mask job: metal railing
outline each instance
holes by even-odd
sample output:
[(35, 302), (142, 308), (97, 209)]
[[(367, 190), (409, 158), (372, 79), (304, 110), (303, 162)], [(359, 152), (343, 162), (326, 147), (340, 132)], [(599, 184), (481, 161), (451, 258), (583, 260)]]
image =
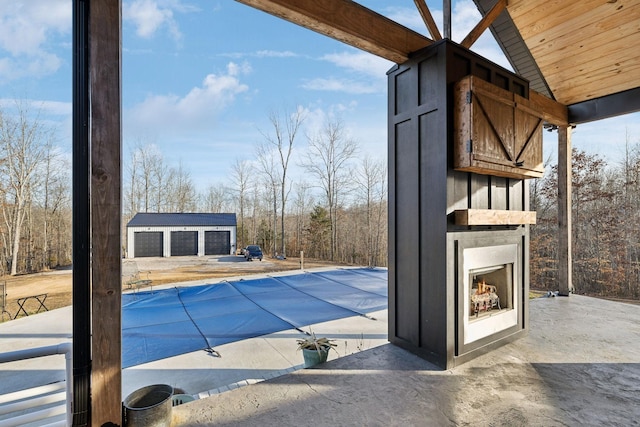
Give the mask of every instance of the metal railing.
[[(28, 423), (34, 423), (60, 416), (66, 413), (66, 421), (52, 422), (45, 425), (72, 425), (72, 413), (71, 408), (72, 400), (72, 385), (73, 381), (72, 374), (72, 343), (62, 343), (60, 344), (3, 353), (0, 353), (0, 363), (5, 363), (60, 354), (65, 354), (65, 382), (59, 382), (0, 395), (0, 416), (16, 413), (18, 414), (0, 420), (0, 427), (22, 426)], [(54, 405), (61, 402), (65, 404)]]
[(2, 281), (1, 283), (0, 281), (0, 321), (4, 320), (4, 318), (5, 312), (8, 316), (9, 320), (13, 319), (12, 318), (11, 315), (6, 309), (7, 300), (6, 285), (6, 281)]

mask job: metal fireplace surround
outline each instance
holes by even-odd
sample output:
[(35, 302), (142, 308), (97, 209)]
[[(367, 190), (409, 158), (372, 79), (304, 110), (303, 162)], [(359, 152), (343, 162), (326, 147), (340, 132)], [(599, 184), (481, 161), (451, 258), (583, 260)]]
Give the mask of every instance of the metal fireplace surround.
[[(389, 102), (389, 337), (390, 341), (446, 369), (450, 368), (497, 348), (527, 333), (529, 274), (529, 225), (460, 225), (453, 219), (455, 210), (478, 209), (508, 211), (529, 211), (528, 180), (458, 170), (453, 167), (454, 121), (454, 85), (466, 76), (472, 76), (528, 99), (528, 81), (450, 41), (442, 40), (420, 51), (405, 63), (394, 67), (388, 72)], [(480, 306), (478, 314), (472, 309), (473, 275), (495, 269), (502, 269), (502, 281), (510, 282), (508, 291), (495, 289), (500, 300), (498, 309), (494, 296), (481, 298), (492, 300), (492, 307)]]

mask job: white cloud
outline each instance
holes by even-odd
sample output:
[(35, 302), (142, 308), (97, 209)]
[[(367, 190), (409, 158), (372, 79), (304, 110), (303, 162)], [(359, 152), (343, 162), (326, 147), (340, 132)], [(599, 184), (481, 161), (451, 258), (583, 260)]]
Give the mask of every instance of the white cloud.
[[(453, 5), (452, 21), (451, 25), (452, 33), (452, 40), (460, 43), (482, 18), (480, 13), (472, 0), (456, 0)], [(415, 31), (428, 37), (431, 37), (416, 7), (391, 7), (385, 9), (383, 14), (393, 20)], [(512, 69), (508, 61), (495, 41), (488, 28), (479, 39), (472, 46), (471, 50), (488, 59), (512, 71)], [(430, 7), (430, 11), (441, 34), (444, 35), (443, 24), (443, 10)]]
[[(416, 7), (390, 7), (385, 10), (384, 15), (393, 20), (423, 35), (428, 35), (428, 31), (420, 14)], [(430, 8), (431, 13), (441, 32), (442, 32), (442, 11), (436, 10)]]
[(70, 37), (72, 22), (72, 4), (70, 0), (52, 0), (45, 2), (37, 2), (30, 0), (0, 0), (0, 55), (4, 50), (8, 55), (0, 59), (0, 79), (11, 80), (26, 76), (43, 76), (53, 73), (59, 69), (63, 61), (57, 54), (51, 52), (51, 40), (57, 40), (54, 36), (63, 35)]
[(260, 50), (262, 51), (257, 51), (254, 55), (254, 56), (262, 58), (262, 57), (285, 58), (294, 57), (298, 56), (293, 52), (289, 51), (284, 51), (264, 50)]
[(366, 94), (375, 93), (380, 91), (378, 85), (363, 83), (347, 79), (333, 78), (317, 78), (315, 79), (311, 79), (302, 84), (303, 89), (322, 91), (328, 91), (341, 92), (353, 94)]
[(148, 39), (153, 37), (156, 33), (162, 29), (166, 29), (174, 40), (178, 41), (182, 39), (182, 35), (180, 31), (176, 20), (174, 17), (174, 12), (184, 13), (196, 11), (196, 8), (184, 4), (178, 0), (134, 0), (123, 5), (123, 19), (132, 22), (136, 28), (136, 34), (140, 37)]
[(225, 74), (210, 74), (205, 77), (201, 85), (192, 89), (184, 96), (172, 95), (152, 95), (135, 107), (126, 115), (128, 127), (142, 134), (153, 132), (158, 134), (166, 132), (180, 132), (187, 133), (193, 130), (198, 130), (210, 128), (215, 120), (215, 116), (226, 107), (233, 103), (238, 95), (248, 90), (248, 86), (242, 83), (239, 77), (250, 72), (250, 67), (246, 64), (229, 63)]
[(369, 53), (360, 51), (355, 51), (353, 52), (344, 52), (324, 55), (322, 59), (350, 71), (376, 78), (380, 78), (380, 76), (385, 76), (387, 71), (390, 69), (393, 64), (392, 62)]
[(329, 62), (351, 74), (351, 78), (342, 78), (326, 77), (309, 79), (301, 87), (311, 90), (343, 92), (353, 94), (360, 94), (383, 93), (386, 89), (386, 73), (393, 63), (386, 60), (365, 52), (353, 50), (354, 51), (328, 54), (321, 57), (321, 60)]
[(219, 54), (218, 56), (231, 58), (235, 59), (239, 59), (247, 57), (256, 58), (294, 58), (300, 56), (292, 51), (262, 50), (259, 51), (251, 52), (250, 53), (244, 52), (232, 52)]
[(0, 108), (7, 110), (14, 110), (25, 109), (36, 114), (42, 115), (65, 116), (72, 114), (72, 104), (68, 102), (49, 101), (29, 99), (0, 98)]
[[(459, 42), (463, 40), (482, 18), (482, 17), (475, 4), (470, 0), (461, 0), (456, 2), (453, 13), (452, 24), (453, 39)], [(477, 41), (472, 45), (471, 50), (488, 59), (510, 70), (513, 69), (495, 40), (488, 28)]]
[(14, 56), (21, 55), (39, 55), (42, 51), (43, 47), (51, 33), (70, 33), (72, 25), (72, 12), (70, 0), (52, 0), (45, 2), (36, 2), (29, 0), (0, 0), (0, 47)]

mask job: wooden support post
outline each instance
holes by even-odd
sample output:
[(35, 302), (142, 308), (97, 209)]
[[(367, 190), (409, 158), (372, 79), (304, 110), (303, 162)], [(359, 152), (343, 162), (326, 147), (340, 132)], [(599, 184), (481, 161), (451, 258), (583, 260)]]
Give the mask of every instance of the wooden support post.
[(438, 41), (442, 39), (441, 35), (425, 0), (414, 0), (414, 1), (433, 40)]
[(506, 8), (507, 4), (507, 0), (498, 0), (494, 6), (470, 32), (460, 44), (465, 48), (469, 49), (482, 34), (495, 20), (502, 12)]
[(89, 21), (89, 68), (91, 103), (90, 135), (91, 165), (91, 203), (92, 317), (91, 426), (122, 425), (121, 335), (121, 133), (121, 0), (92, 0)]
[(572, 194), (572, 165), (571, 126), (563, 125), (558, 127), (558, 222), (559, 226), (558, 253), (559, 260), (558, 267), (559, 294), (566, 296), (573, 292), (572, 275), (572, 206), (571, 202)]

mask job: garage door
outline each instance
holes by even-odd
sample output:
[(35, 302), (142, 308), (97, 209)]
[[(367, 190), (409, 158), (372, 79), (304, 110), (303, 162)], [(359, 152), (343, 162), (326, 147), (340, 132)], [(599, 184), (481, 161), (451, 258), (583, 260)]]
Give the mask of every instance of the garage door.
[(163, 257), (163, 232), (134, 232), (134, 257)]
[(226, 255), (230, 254), (230, 231), (205, 231), (205, 255)]
[(171, 256), (190, 256), (197, 255), (198, 247), (198, 243), (197, 239), (198, 233), (197, 231), (171, 231)]

